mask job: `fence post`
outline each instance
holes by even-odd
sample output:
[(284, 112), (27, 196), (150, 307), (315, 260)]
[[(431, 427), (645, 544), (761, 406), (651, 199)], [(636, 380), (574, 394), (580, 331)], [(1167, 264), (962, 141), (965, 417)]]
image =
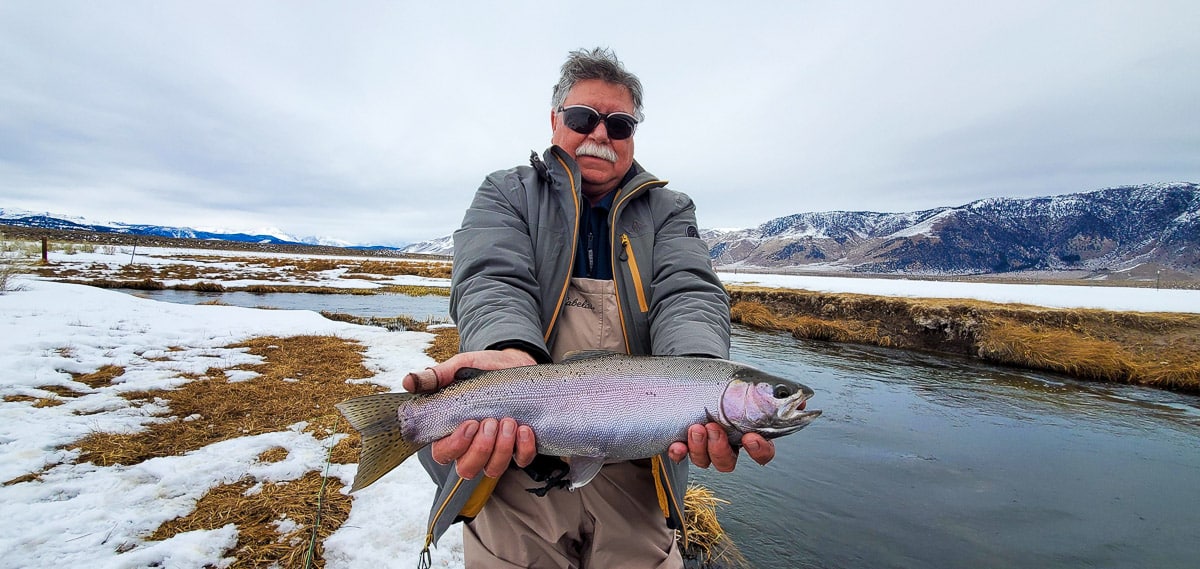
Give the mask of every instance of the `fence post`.
[(48, 265), (48, 238), (44, 235), (41, 239), (41, 265)]

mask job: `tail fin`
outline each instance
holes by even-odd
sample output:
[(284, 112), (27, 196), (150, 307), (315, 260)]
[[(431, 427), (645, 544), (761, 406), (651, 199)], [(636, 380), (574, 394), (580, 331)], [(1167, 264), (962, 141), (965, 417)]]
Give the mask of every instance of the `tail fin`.
[(384, 393), (350, 399), (336, 405), (339, 410), (361, 435), (362, 447), (358, 469), (350, 492), (354, 492), (371, 484), (401, 463), (425, 445), (408, 442), (402, 438), (401, 423), (398, 416), (398, 407), (416, 396), (409, 393)]

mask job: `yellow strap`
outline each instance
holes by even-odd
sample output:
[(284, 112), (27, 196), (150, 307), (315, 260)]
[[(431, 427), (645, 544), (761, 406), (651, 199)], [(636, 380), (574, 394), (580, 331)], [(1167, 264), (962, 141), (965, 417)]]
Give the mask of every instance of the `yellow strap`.
[(685, 508), (675, 502), (675, 497), (670, 487), (662, 455), (657, 455), (652, 458), (652, 472), (656, 486), (657, 497), (665, 518), (670, 519), (671, 504), (675, 505), (674, 509), (678, 515), (680, 540), (685, 549), (689, 544), (689, 538)]
[(657, 497), (660, 508), (666, 518), (670, 518), (667, 491), (663, 482), (665, 475), (663, 468), (661, 456), (654, 456), (651, 461), (652, 467), (652, 472), (655, 483)]
[(470, 518), (476, 517), (488, 500), (493, 492), (498, 482), (499, 478), (485, 477), (474, 490), (460, 513), (460, 515)]

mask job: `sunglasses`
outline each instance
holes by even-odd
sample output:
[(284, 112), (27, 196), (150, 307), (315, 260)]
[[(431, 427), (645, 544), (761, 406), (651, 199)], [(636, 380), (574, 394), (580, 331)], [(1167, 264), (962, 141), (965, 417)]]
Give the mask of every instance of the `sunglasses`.
[(591, 134), (602, 121), (605, 125), (608, 137), (614, 140), (621, 140), (629, 138), (634, 134), (638, 121), (634, 116), (623, 112), (617, 112), (606, 114), (602, 114), (590, 107), (583, 105), (573, 105), (565, 107), (559, 107), (558, 112), (562, 114), (566, 126), (575, 132), (586, 135)]

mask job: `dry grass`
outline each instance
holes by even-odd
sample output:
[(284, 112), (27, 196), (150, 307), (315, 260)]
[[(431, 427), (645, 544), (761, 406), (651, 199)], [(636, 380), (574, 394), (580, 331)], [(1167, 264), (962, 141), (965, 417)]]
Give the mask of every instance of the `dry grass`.
[(407, 316), (383, 317), (361, 316), (349, 314), (321, 311), (320, 314), (326, 318), (331, 320), (356, 324), (381, 327), (393, 331), (422, 331), (426, 329), (426, 324)]
[(457, 354), (459, 345), (459, 337), (457, 328), (449, 327), (444, 328), (438, 328), (433, 331), (435, 337), (431, 345), (426, 349), (426, 353), (437, 362), (442, 362)]
[(6, 402), (31, 402), (34, 408), (41, 408), (57, 406), (63, 404), (62, 398), (42, 398), (24, 395), (6, 395), (2, 400)]
[[(94, 433), (74, 445), (82, 451), (81, 460), (103, 465), (132, 464), (158, 456), (179, 455), (222, 440), (280, 430), (285, 426), (335, 412), (334, 405), (347, 398), (377, 392), (379, 387), (347, 383), (348, 379), (370, 378), (371, 372), (362, 366), (361, 345), (331, 336), (298, 336), (289, 338), (262, 337), (228, 347), (245, 349), (266, 359), (263, 364), (239, 366), (234, 368), (258, 372), (261, 376), (250, 381), (227, 382), (224, 369), (211, 368), (204, 377), (198, 378), (173, 391), (132, 392), (124, 396), (133, 400), (165, 399), (175, 417), (200, 417), (194, 420), (154, 424), (144, 431), (132, 434)], [(341, 432), (350, 432), (348, 424)]]
[(732, 311), (734, 321), (761, 328), (788, 331), (798, 338), (847, 342), (966, 355), (1001, 364), (1065, 374), (1082, 379), (1138, 384), (1200, 393), (1200, 314), (1118, 312), (1086, 309), (1058, 309), (957, 299), (917, 299), (741, 287), (731, 288), (734, 305)]
[[(57, 385), (44, 385), (37, 388), (52, 393), (56, 397), (37, 397), (26, 395), (7, 395), (2, 399), (6, 402), (31, 402), (36, 409), (61, 405), (67, 399), (78, 397), (81, 393), (68, 387)], [(122, 375), (126, 372), (123, 367), (114, 365), (106, 365), (93, 372), (87, 373), (70, 373), (73, 379), (94, 389), (111, 385), (111, 380)], [(62, 349), (61, 352), (65, 357), (69, 357), (69, 349)]]
[[(339, 528), (349, 516), (351, 500), (340, 493), (342, 485), (337, 479), (325, 479), (319, 472), (310, 472), (299, 479), (287, 482), (259, 484), (253, 480), (244, 480), (214, 488), (198, 501), (195, 510), (186, 516), (164, 523), (148, 540), (164, 540), (183, 532), (218, 528), (233, 523), (238, 527), (238, 544), (229, 554), (237, 558), (231, 567), (259, 568), (264, 567), (323, 567), (323, 540)], [(288, 531), (280, 533), (279, 521), (293, 522)]]
[(865, 337), (858, 326), (849, 322), (824, 320), (801, 314), (781, 316), (774, 313), (765, 305), (754, 302), (739, 302), (730, 309), (733, 321), (760, 328), (788, 331), (797, 337), (840, 342), (852, 341)]
[(730, 502), (718, 498), (707, 488), (697, 485), (690, 485), (685, 492), (685, 524), (688, 529), (689, 542), (685, 547), (681, 546), (686, 556), (696, 559), (702, 568), (709, 565), (725, 568), (750, 568), (749, 562), (737, 548), (719, 523), (716, 510), (719, 504), (726, 504)]
[(451, 290), (447, 287), (439, 287), (412, 285), (387, 285), (373, 290), (379, 293), (387, 293), (404, 294), (410, 296), (449, 296)]
[[(164, 289), (163, 281), (173, 280), (201, 282), (171, 286), (176, 289), (209, 291), (244, 290), (255, 292), (254, 287), (226, 287), (219, 283), (247, 279), (284, 282), (322, 279), (325, 273), (336, 271), (343, 276), (374, 281), (384, 281), (396, 276), (409, 275), (432, 278), (450, 278), (451, 265), (445, 262), (340, 258), (312, 258), (194, 255), (172, 255), (164, 258), (174, 262), (148, 264), (135, 262), (115, 266), (93, 263), (85, 265), (68, 263), (37, 267), (35, 272), (45, 278), (109, 288), (134, 288), (146, 290)], [(352, 289), (281, 284), (277, 285), (258, 285), (258, 292), (309, 292), (354, 293)], [(424, 290), (421, 294), (446, 294), (445, 289), (434, 287), (386, 287), (388, 293), (401, 289)]]
[(89, 386), (95, 389), (111, 385), (112, 380), (124, 374), (125, 370), (122, 366), (111, 365), (105, 365), (92, 373), (75, 373), (71, 374), (74, 380)]
[[(322, 439), (334, 433), (349, 434), (330, 449), (331, 462), (356, 463), (360, 444), (356, 433), (335, 410), (334, 405), (347, 398), (378, 392), (379, 386), (346, 383), (372, 375), (362, 364), (362, 347), (355, 342), (329, 336), (302, 336), (286, 338), (262, 337), (228, 347), (243, 348), (265, 359), (261, 364), (237, 367), (258, 372), (260, 376), (249, 381), (227, 382), (224, 370), (214, 368), (175, 391), (149, 391), (126, 395), (132, 399), (160, 398), (168, 401), (173, 417), (196, 416), (200, 419), (155, 424), (139, 434), (95, 433), (73, 445), (81, 450), (80, 460), (102, 465), (133, 464), (158, 456), (180, 455), (218, 441), (278, 430), (301, 421), (309, 421), (308, 431)], [(321, 541), (345, 521), (351, 506), (351, 499), (341, 494), (339, 481), (323, 479), (322, 473), (310, 472), (297, 481), (262, 485), (261, 492), (246, 494), (256, 483), (246, 480), (212, 489), (198, 503), (193, 513), (162, 525), (149, 539), (161, 541), (181, 532), (199, 529), (215, 529), (232, 522), (238, 526), (239, 540), (232, 554), (238, 558), (233, 567), (304, 567), (318, 514), (321, 518), (311, 567), (323, 567)], [(296, 530), (280, 536), (276, 522), (285, 517), (301, 525)], [(284, 449), (271, 449), (258, 458), (266, 463), (287, 457)], [(114, 369), (103, 368), (89, 375), (91, 382), (118, 375)]]

